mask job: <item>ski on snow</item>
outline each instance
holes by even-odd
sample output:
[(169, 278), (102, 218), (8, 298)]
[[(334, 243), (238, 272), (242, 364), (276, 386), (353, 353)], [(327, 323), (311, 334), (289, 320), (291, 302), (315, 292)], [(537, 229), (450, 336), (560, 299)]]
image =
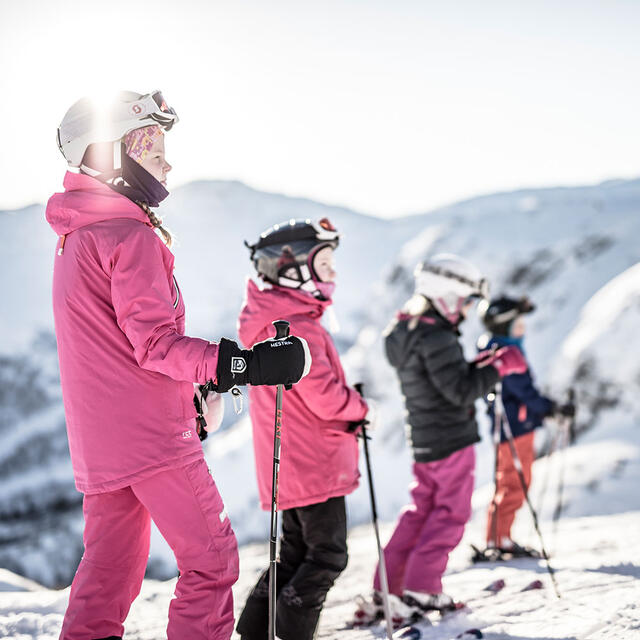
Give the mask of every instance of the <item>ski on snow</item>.
[[(432, 630), (440, 625), (440, 621), (434, 625), (426, 613), (421, 619), (401, 626), (394, 632), (393, 636), (394, 640), (421, 640), (432, 634)], [(468, 610), (467, 604), (462, 602), (457, 601), (449, 608), (440, 611), (440, 620), (447, 619), (462, 611)], [(465, 640), (470, 640), (484, 637), (479, 629), (474, 628), (465, 631), (453, 637), (456, 639)], [(504, 581), (497, 581), (485, 588), (495, 594), (504, 587)]]
[[(423, 617), (404, 624), (395, 629), (393, 636), (394, 640), (421, 640), (433, 636), (433, 629), (438, 627), (440, 622), (433, 623), (425, 612)], [(485, 587), (481, 595), (471, 598), (466, 602), (456, 601), (451, 608), (440, 611), (440, 619), (446, 619), (460, 612), (469, 610), (468, 603), (475, 603), (497, 594), (505, 588), (506, 584), (503, 579), (497, 579)], [(450, 640), (475, 640), (483, 638), (482, 630), (476, 628), (470, 628), (450, 637)], [(544, 589), (544, 585), (541, 580), (536, 579), (526, 585), (520, 592)], [(373, 628), (380, 625), (381, 620), (379, 619), (368, 625), (349, 625), (347, 629), (356, 629)], [(446, 640), (443, 636), (441, 640)]]
[[(432, 628), (432, 624), (423, 622), (398, 630), (393, 636), (394, 640), (421, 640), (427, 637), (428, 630)], [(483, 638), (482, 631), (476, 628), (471, 628), (460, 633), (454, 636), (455, 640), (474, 640)]]
[[(393, 636), (394, 640), (422, 640), (431, 636), (433, 628), (439, 626), (433, 624), (425, 614), (424, 619), (414, 623), (405, 625), (396, 630)], [(502, 579), (498, 579), (488, 585), (482, 591), (489, 592), (484, 596), (470, 599), (471, 602), (484, 599), (484, 597), (496, 594), (503, 590), (507, 583)], [(454, 636), (449, 636), (454, 640), (476, 640), (484, 637), (482, 631), (477, 628), (470, 628), (461, 632)], [(534, 590), (543, 589), (544, 585), (540, 580), (536, 579), (531, 582), (519, 591), (524, 592)], [(442, 617), (446, 617), (466, 608), (466, 604), (460, 603), (455, 603), (454, 608), (442, 612)]]

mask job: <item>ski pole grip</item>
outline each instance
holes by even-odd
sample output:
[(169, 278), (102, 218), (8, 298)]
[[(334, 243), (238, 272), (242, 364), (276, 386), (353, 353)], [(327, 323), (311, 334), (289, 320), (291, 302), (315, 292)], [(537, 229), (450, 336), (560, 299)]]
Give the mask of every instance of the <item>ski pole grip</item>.
[(575, 400), (575, 389), (572, 387), (570, 387), (567, 392), (567, 396), (568, 400), (569, 403), (573, 404)]
[(276, 339), (281, 339), (285, 338), (289, 336), (290, 323), (285, 320), (277, 320), (272, 323), (276, 329)]
[[(348, 431), (350, 432), (354, 432), (360, 427), (364, 428), (366, 421), (364, 420), (353, 422), (349, 424)], [(354, 388), (363, 398), (364, 394), (363, 387), (364, 387), (363, 383), (358, 382), (353, 385)]]

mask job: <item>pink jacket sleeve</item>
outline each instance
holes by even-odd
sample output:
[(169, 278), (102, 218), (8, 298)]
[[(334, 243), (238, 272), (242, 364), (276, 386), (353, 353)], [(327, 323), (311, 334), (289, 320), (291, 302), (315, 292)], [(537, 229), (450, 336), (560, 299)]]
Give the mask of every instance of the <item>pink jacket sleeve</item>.
[(141, 368), (161, 373), (179, 381), (197, 382), (202, 384), (211, 379), (215, 381), (218, 351), (218, 345), (205, 340), (182, 335), (178, 328), (178, 312), (174, 305), (176, 298), (173, 283), (172, 266), (163, 254), (166, 250), (157, 236), (149, 229), (140, 225), (139, 229), (135, 229), (124, 242), (118, 244), (111, 254), (111, 294), (118, 324), (133, 347), (135, 358)]
[(308, 342), (312, 358), (312, 364), (309, 374), (298, 383), (294, 387), (304, 403), (316, 416), (325, 421), (339, 421), (350, 422), (362, 420), (367, 414), (368, 407), (358, 392), (346, 384), (341, 364), (337, 352), (332, 353), (333, 359), (327, 351), (325, 343), (326, 338), (321, 327), (314, 327), (310, 324), (300, 323), (292, 327), (291, 334), (306, 338)]

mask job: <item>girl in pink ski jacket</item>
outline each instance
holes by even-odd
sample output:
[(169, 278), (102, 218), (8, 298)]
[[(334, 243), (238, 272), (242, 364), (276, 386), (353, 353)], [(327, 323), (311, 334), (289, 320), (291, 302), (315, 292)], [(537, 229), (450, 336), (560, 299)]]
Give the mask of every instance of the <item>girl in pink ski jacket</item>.
[[(80, 171), (66, 173), (63, 193), (55, 194), (48, 203), (46, 217), (59, 238), (54, 265), (53, 304), (69, 443), (77, 489), (84, 493), (85, 551), (73, 582), (60, 637), (65, 640), (120, 639), (130, 605), (139, 592), (148, 560), (151, 518), (155, 522), (175, 554), (180, 574), (169, 612), (168, 640), (229, 640), (234, 621), (231, 587), (238, 577), (237, 544), (217, 488), (205, 463), (196, 425), (192, 384), (206, 384), (222, 393), (233, 384), (296, 382), (305, 371), (305, 344), (295, 337), (289, 347), (273, 350), (266, 344), (245, 352), (225, 338), (218, 344), (184, 335), (185, 306), (173, 270), (170, 236), (150, 209), (166, 197), (166, 176), (171, 168), (164, 156), (164, 133), (178, 120), (159, 92), (143, 95), (123, 91), (105, 113), (98, 114), (93, 103), (83, 99), (71, 106), (58, 130), (58, 144), (69, 164)], [(244, 376), (233, 376), (230, 358), (243, 358), (247, 366)]]
[[(289, 320), (292, 331), (308, 340), (313, 362), (310, 374), (283, 397), (278, 508), (283, 510), (283, 528), (277, 572), (277, 636), (282, 640), (312, 640), (327, 592), (347, 563), (345, 497), (358, 486), (358, 443), (349, 425), (365, 418), (368, 406), (355, 389), (347, 385), (339, 357), (330, 335), (321, 324), (323, 314), (330, 304), (334, 277), (332, 253), (338, 242), (338, 235), (327, 219), (318, 222), (298, 221), (277, 225), (261, 235), (260, 240), (251, 248), (254, 264), (265, 282), (261, 287), (249, 280), (246, 300), (239, 317), (239, 335), (244, 346), (250, 346), (272, 333), (272, 321), (281, 318)], [(268, 510), (271, 506), (275, 392), (273, 388), (261, 387), (250, 391), (250, 408), (259, 493), (262, 508)], [(267, 570), (259, 579), (244, 608), (237, 629), (243, 640), (266, 640), (268, 625), (268, 574)]]

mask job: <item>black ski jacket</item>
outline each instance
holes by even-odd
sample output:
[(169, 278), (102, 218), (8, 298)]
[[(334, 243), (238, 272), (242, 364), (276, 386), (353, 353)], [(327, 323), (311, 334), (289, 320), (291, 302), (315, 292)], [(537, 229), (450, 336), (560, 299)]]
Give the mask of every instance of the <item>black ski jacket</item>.
[(428, 462), (445, 458), (452, 453), (480, 440), (475, 417), (474, 401), (488, 392), (499, 380), (498, 371), (492, 366), (479, 368), (465, 360), (459, 340), (458, 329), (433, 310), (429, 310), (420, 317), (416, 327), (409, 330), (409, 316), (400, 313), (388, 331), (385, 340), (386, 355), (392, 366), (397, 370), (405, 403), (409, 427), (408, 435), (416, 462)]

